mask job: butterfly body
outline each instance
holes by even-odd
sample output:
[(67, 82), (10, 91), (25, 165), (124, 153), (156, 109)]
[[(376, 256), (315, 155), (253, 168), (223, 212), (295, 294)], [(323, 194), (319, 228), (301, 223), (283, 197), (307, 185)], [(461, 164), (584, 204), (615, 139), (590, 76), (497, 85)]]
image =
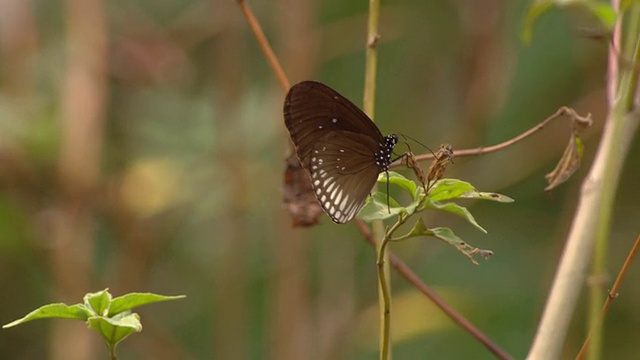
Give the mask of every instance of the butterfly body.
[(306, 81), (295, 85), (288, 92), (284, 105), (285, 122), (296, 149), (296, 153), (303, 167), (309, 174), (316, 197), (327, 214), (337, 223), (346, 223), (357, 215), (374, 185), (380, 172), (387, 171), (391, 161), (391, 154), (397, 142), (396, 135), (383, 136), (371, 119), (355, 105), (332, 89), (318, 82)]

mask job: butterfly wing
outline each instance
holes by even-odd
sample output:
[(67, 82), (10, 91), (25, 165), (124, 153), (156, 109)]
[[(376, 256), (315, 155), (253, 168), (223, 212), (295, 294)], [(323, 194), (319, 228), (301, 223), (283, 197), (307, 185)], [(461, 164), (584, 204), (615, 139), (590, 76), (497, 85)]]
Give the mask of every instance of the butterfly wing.
[(387, 169), (392, 151), (397, 139), (394, 134), (384, 138), (374, 123), (355, 105), (327, 86), (313, 81), (305, 81), (292, 87), (286, 97), (284, 107), (285, 123), (289, 131), (300, 162), (310, 175), (314, 192), (325, 212), (337, 223), (345, 223), (352, 219), (364, 205), (367, 196), (373, 187), (379, 173)]
[(340, 224), (348, 222), (359, 212), (376, 181), (380, 168), (372, 161), (371, 148), (366, 144), (372, 141), (364, 135), (347, 132), (335, 132), (326, 135), (317, 141), (312, 148), (309, 163), (309, 171), (315, 195), (323, 208), (333, 221)]
[(373, 152), (377, 151), (378, 144), (383, 142), (383, 137), (379, 130), (370, 118), (356, 106), (337, 92), (325, 85), (314, 81), (305, 81), (293, 86), (288, 92), (284, 105), (284, 113), (285, 123), (296, 147), (298, 156), (302, 163), (307, 160), (311, 150), (317, 140), (327, 134), (337, 131), (344, 131), (367, 135), (372, 138), (371, 144)]

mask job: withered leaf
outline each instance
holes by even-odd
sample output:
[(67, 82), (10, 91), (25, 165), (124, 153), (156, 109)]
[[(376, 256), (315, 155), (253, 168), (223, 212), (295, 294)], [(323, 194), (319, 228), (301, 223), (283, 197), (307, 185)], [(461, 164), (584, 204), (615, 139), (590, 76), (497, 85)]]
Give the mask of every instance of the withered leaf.
[(544, 190), (549, 191), (555, 188), (569, 179), (575, 172), (579, 168), (584, 148), (581, 138), (574, 133), (571, 137), (563, 154), (556, 166), (551, 172), (545, 175), (545, 177), (549, 184)]
[(308, 174), (301, 165), (296, 155), (293, 153), (286, 158), (286, 168), (284, 173), (283, 196), (284, 207), (289, 211), (292, 219), (292, 225), (295, 227), (309, 227), (317, 224), (323, 211), (313, 192), (310, 178)]

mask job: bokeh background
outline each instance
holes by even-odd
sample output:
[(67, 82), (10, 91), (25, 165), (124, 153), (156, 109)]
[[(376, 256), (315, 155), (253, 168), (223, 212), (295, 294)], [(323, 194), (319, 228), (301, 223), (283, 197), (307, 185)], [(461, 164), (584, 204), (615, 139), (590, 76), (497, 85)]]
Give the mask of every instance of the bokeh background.
[[(108, 287), (115, 296), (134, 291), (187, 295), (187, 299), (140, 308), (144, 330), (119, 346), (121, 359), (376, 359), (378, 338), (375, 254), (353, 224), (337, 226), (326, 217), (313, 229), (293, 229), (280, 200), (288, 138), (281, 114), (284, 91), (269, 68), (236, 3), (229, 0), (32, 0), (5, 0), (0, 5), (0, 322), (7, 323), (48, 302), (79, 303), (84, 294)], [(464, 203), (488, 231), (486, 235), (454, 216), (425, 214), (428, 226), (447, 226), (472, 245), (495, 251), (494, 257), (475, 266), (449, 246), (432, 239), (414, 239), (391, 247), (425, 282), (515, 358), (523, 358), (530, 346), (575, 208), (580, 186), (597, 147), (606, 110), (606, 44), (587, 36), (596, 22), (570, 9), (553, 11), (538, 20), (530, 46), (519, 41), (528, 1), (382, 1), (376, 116), (381, 131), (408, 134), (433, 148), (447, 141), (456, 149), (492, 145), (520, 134), (565, 105), (594, 116), (595, 124), (587, 133), (584, 164), (572, 179), (547, 196), (544, 176), (559, 158), (571, 132), (568, 120), (557, 120), (536, 135), (499, 153), (473, 158), (456, 158), (446, 175), (469, 181), (481, 190), (499, 192), (516, 199), (515, 203)], [(329, 85), (360, 105), (362, 100), (367, 1), (257, 0), (249, 2), (292, 83), (313, 78)], [(397, 359), (493, 359), (493, 355), (439, 312), (427, 299), (394, 274), (394, 354)], [(8, 359), (107, 359), (101, 340), (81, 323), (43, 320), (0, 331), (0, 357)], [(640, 192), (639, 144), (636, 140), (626, 165), (615, 206), (608, 262), (613, 277), (638, 233)], [(631, 271), (607, 319), (605, 343), (606, 358), (631, 359), (636, 354), (640, 328), (638, 264)], [(586, 300), (581, 302), (567, 340), (566, 357), (572, 358), (584, 337)]]

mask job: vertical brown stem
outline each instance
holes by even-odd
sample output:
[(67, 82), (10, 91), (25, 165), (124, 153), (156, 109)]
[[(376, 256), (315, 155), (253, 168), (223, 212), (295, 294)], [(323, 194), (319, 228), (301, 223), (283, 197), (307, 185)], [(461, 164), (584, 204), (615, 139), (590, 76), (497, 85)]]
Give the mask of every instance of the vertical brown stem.
[[(104, 11), (99, 0), (66, 0), (67, 45), (67, 67), (62, 91), (60, 128), (61, 132), (61, 146), (58, 167), (60, 186), (57, 200), (52, 211), (54, 215), (51, 234), (52, 250), (50, 256), (54, 298), (72, 303), (78, 302), (86, 292), (92, 291), (91, 282), (93, 245), (91, 235), (93, 212), (91, 193), (99, 181), (100, 160), (102, 155), (103, 126), (105, 107), (106, 63), (106, 28)], [(94, 347), (95, 335), (87, 331), (85, 323), (54, 322), (51, 339), (51, 359), (79, 360), (95, 358), (96, 351)]]
[(0, 64), (0, 71), (3, 91), (19, 100), (25, 100), (34, 94), (35, 80), (34, 73), (29, 69), (32, 60), (36, 54), (38, 43), (35, 21), (31, 2), (19, 0), (3, 0), (2, 5), (2, 11), (0, 11), (0, 53), (2, 57)]
[(213, 121), (220, 139), (216, 150), (216, 163), (221, 166), (221, 173), (227, 174), (223, 185), (228, 196), (224, 197), (224, 212), (212, 225), (210, 234), (219, 254), (212, 264), (215, 316), (213, 359), (248, 359), (251, 345), (249, 338), (249, 325), (251, 318), (247, 311), (250, 307), (249, 288), (249, 265), (250, 241), (248, 229), (247, 206), (251, 201), (248, 194), (249, 174), (246, 147), (250, 140), (243, 138), (246, 134), (242, 118), (238, 122), (234, 113), (240, 106), (244, 92), (242, 79), (245, 71), (249, 66), (243, 53), (245, 49), (241, 35), (235, 22), (242, 20), (237, 16), (237, 7), (232, 1), (214, 0), (212, 6), (214, 21), (222, 29), (211, 51), (212, 66), (215, 78), (211, 81), (220, 85), (221, 93), (215, 100), (215, 108), (220, 111)]
[[(271, 245), (274, 267), (273, 284), (271, 284), (269, 330), (269, 359), (318, 359), (318, 351), (311, 350), (316, 343), (312, 331), (313, 318), (310, 306), (309, 275), (310, 245), (307, 232), (291, 229), (291, 219), (283, 214), (279, 218), (278, 232), (274, 234), (274, 241)], [(304, 79), (312, 73), (317, 64), (314, 60), (318, 44), (313, 26), (317, 7), (317, 1), (280, 0), (272, 5), (274, 9), (280, 10), (276, 16), (278, 28), (278, 43), (283, 44), (280, 51), (282, 63), (294, 82)]]

